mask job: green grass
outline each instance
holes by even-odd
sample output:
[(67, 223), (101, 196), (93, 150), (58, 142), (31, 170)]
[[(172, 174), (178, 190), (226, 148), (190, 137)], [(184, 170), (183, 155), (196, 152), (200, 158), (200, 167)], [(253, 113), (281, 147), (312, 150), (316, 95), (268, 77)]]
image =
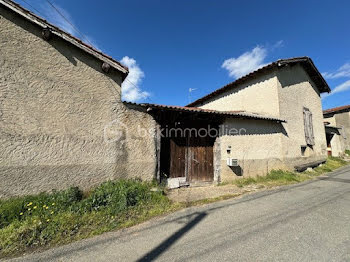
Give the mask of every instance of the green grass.
[(321, 166), (317, 167), (311, 172), (305, 172), (299, 173), (287, 171), (279, 170), (272, 170), (268, 175), (264, 176), (259, 176), (254, 178), (252, 177), (237, 179), (233, 181), (233, 184), (237, 185), (238, 187), (242, 187), (253, 184), (262, 185), (269, 187), (277, 186), (282, 185), (292, 184), (305, 181), (313, 178), (313, 177), (321, 175), (325, 173), (330, 172), (338, 168), (347, 164), (347, 162), (339, 158), (329, 157), (326, 162), (326, 163)]
[(103, 183), (85, 196), (78, 188), (72, 188), (62, 191), (54, 192), (50, 194), (44, 193), (34, 196), (21, 197), (0, 201), (0, 257), (18, 254), (31, 249), (46, 247), (67, 243), (120, 228), (131, 226), (144, 221), (152, 217), (178, 210), (183, 205), (173, 203), (160, 191), (156, 192), (150, 191), (154, 184), (133, 180), (120, 180)]
[(345, 152), (349, 157), (350, 155), (350, 150), (345, 150)]

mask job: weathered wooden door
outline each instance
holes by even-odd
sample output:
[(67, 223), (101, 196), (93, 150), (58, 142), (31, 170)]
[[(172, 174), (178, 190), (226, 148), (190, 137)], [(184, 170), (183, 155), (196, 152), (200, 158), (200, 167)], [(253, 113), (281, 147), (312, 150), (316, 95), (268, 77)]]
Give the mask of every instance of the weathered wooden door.
[(171, 138), (170, 141), (170, 178), (185, 177), (186, 175), (186, 168), (187, 146), (187, 140), (186, 138), (178, 137), (180, 138), (175, 137), (177, 138)]
[(209, 182), (213, 181), (214, 174), (213, 163), (213, 147), (214, 141), (209, 137), (191, 137), (187, 140), (189, 141), (188, 146), (188, 172), (187, 177), (189, 182)]
[(170, 178), (181, 177), (186, 177), (187, 182), (209, 182), (213, 181), (214, 172), (213, 167), (213, 147), (214, 141), (212, 138), (206, 137), (201, 138), (199, 137), (188, 137), (184, 138), (172, 138), (170, 141)]

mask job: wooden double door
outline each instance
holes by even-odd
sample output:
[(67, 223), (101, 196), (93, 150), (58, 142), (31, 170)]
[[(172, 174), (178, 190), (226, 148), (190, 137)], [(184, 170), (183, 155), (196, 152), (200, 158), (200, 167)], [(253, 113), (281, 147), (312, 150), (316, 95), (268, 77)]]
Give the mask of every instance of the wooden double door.
[(186, 181), (191, 182), (209, 182), (213, 181), (214, 176), (213, 155), (213, 147), (215, 138), (208, 137), (182, 137), (170, 138), (170, 177), (173, 178), (182, 177), (186, 177)]

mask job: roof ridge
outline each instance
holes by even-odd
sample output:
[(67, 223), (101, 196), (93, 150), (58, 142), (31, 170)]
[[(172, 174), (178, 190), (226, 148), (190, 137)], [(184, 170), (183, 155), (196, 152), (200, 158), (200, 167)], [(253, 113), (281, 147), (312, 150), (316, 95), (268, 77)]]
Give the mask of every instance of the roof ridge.
[(323, 92), (327, 92), (329, 93), (331, 91), (327, 83), (322, 76), (314, 64), (311, 58), (307, 56), (302, 56), (298, 57), (295, 57), (283, 59), (279, 59), (266, 65), (259, 68), (229, 83), (218, 89), (217, 89), (210, 93), (186, 105), (187, 106), (193, 106), (198, 104), (209, 99), (210, 98), (219, 94), (225, 91), (229, 88), (234, 87), (234, 85), (237, 85), (247, 80), (251, 77), (252, 77), (258, 73), (268, 69), (270, 69), (275, 66), (279, 66), (292, 63), (306, 62), (310, 64), (312, 69), (316, 72), (315, 76), (312, 77), (317, 78), (318, 78), (323, 82), (324, 86)]

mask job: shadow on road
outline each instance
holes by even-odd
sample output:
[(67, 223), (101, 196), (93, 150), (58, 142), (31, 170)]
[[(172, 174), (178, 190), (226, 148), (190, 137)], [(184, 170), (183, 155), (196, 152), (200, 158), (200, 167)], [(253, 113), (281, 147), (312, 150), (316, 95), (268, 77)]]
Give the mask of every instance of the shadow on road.
[(159, 256), (164, 252), (172, 245), (190, 230), (204, 218), (207, 214), (208, 213), (202, 212), (195, 216), (196, 217), (179, 230), (177, 231), (159, 245), (145, 255), (137, 261), (140, 262), (151, 261), (155, 259)]

